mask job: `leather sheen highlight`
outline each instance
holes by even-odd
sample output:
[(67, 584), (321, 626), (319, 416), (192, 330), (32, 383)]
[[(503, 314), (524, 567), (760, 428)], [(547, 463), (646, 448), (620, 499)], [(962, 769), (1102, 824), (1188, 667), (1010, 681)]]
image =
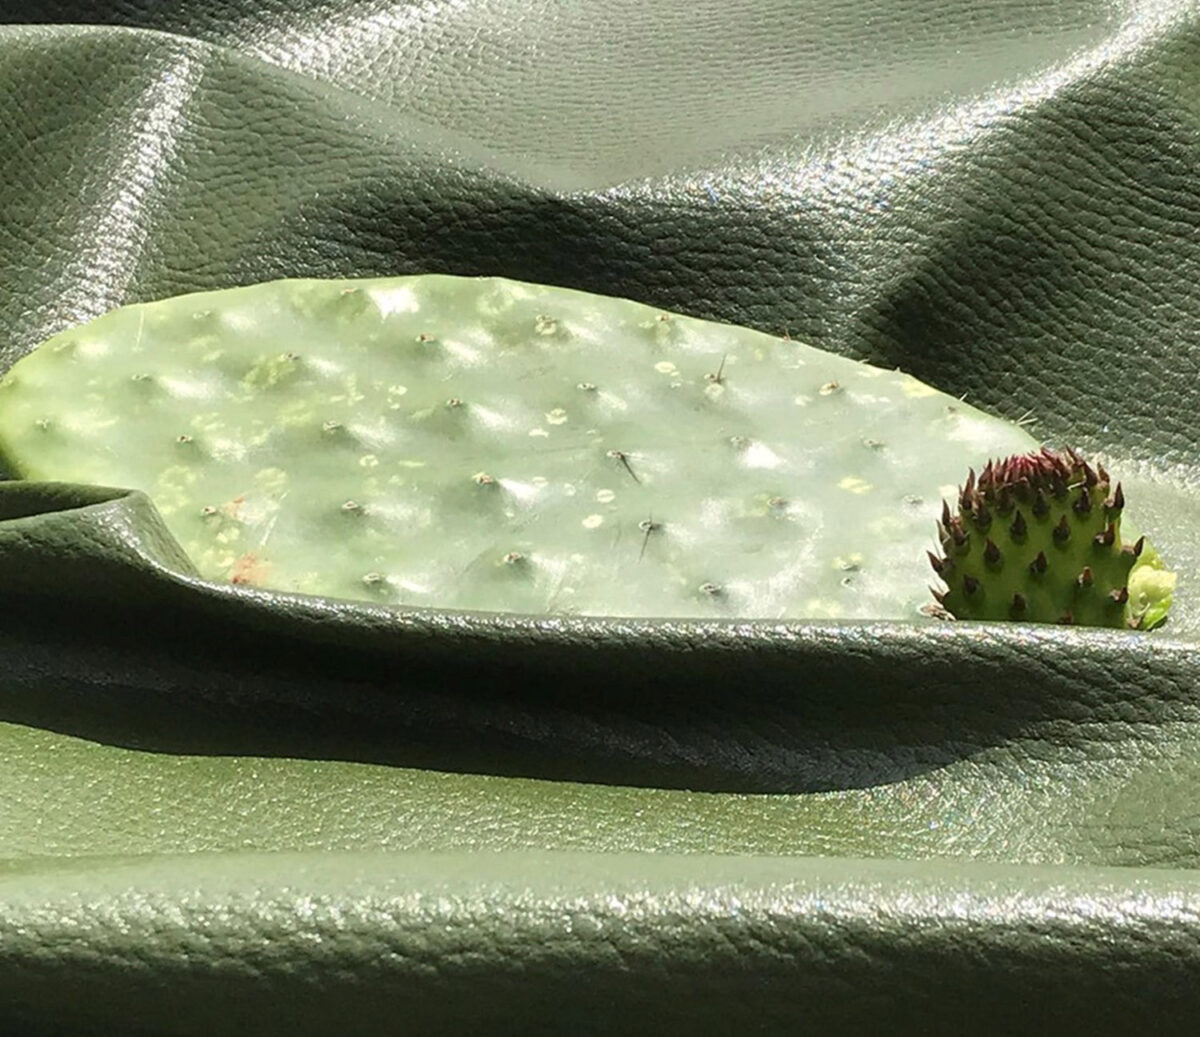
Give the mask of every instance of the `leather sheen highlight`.
[(29, 1034), (772, 1033), (1191, 1033), (1200, 1011), (1196, 868), (1200, 860), (1200, 425), (1200, 10), (1193, 0), (924, 3), (908, 0), (634, 2), (191, 0), (170, 4), (0, 1), (0, 264), (1, 370), (55, 332), (124, 303), (283, 277), (491, 274), (590, 290), (799, 338), (915, 377), (1096, 456), (1125, 480), (1132, 511), (1180, 577), (1175, 617), (1155, 635), (991, 625), (638, 623), (407, 613), (209, 584), (199, 580), (145, 499), (122, 489), (0, 482), (0, 1027)]

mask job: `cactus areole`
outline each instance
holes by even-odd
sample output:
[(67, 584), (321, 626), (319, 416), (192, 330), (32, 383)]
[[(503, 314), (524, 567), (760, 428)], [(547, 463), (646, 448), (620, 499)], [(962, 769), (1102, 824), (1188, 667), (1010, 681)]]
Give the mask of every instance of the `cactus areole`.
[(973, 469), (959, 491), (957, 513), (945, 502), (938, 529), (942, 555), (929, 554), (930, 563), (948, 589), (934, 592), (940, 604), (954, 619), (1007, 620), (1146, 629), (1161, 622), (1169, 602), (1169, 583), (1165, 601), (1161, 579), (1144, 588), (1131, 575), (1147, 547), (1145, 537), (1124, 541), (1120, 532), (1125, 501), (1121, 483), (1114, 484), (1103, 465), (1092, 466), (1075, 451), (1047, 449), (988, 462), (977, 477)]
[[(368, 280), (290, 280), (177, 297), (118, 309), (46, 341), (0, 380), (0, 452), (11, 475), (144, 491), (203, 578), (234, 584), (410, 607), (552, 615), (790, 619), (926, 619), (932, 519), (970, 464), (1037, 448), (1026, 429), (978, 410), (901, 372), (877, 368), (780, 336), (670, 313), (632, 301), (502, 279), (418, 275)], [(1043, 523), (1034, 508), (1036, 486), (1059, 521), (1059, 494), (1083, 479), (1096, 523), (1109, 497), (1071, 461), (1046, 458), (992, 471), (964, 497), (975, 511), (945, 525), (950, 562), (983, 586), (974, 601), (1005, 603), (994, 615), (1009, 618), (1015, 594), (1025, 597), (1028, 618), (1045, 609), (1083, 621), (1113, 619), (1122, 608), (1103, 599), (1126, 585), (1129, 556), (1113, 551), (1081, 547), (1083, 517), (1066, 506), (1070, 542), (1046, 538), (1043, 585), (992, 590), (992, 568), (1007, 574), (1014, 534), (978, 533), (986, 515), (1009, 505), (974, 503), (986, 483), (1012, 482), (1012, 525), (1020, 492), (1032, 497), (1020, 507), (1030, 543)], [(1045, 594), (1069, 554), (1072, 579), (1089, 566), (1098, 599)], [(969, 613), (954, 591), (946, 607)]]

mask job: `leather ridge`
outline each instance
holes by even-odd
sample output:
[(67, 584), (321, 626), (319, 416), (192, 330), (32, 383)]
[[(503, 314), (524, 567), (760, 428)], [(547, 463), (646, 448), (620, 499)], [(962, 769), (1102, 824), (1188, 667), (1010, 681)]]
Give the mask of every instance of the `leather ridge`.
[[(201, 1034), (233, 1024), (258, 1033), (378, 1033), (379, 1019), (395, 1012), (396, 1028), (432, 1033), (543, 1031), (591, 1033), (724, 1033), (732, 1023), (775, 1029), (800, 1016), (821, 1032), (861, 1032), (919, 1016), (923, 1032), (956, 1032), (965, 1016), (985, 1035), (1026, 1031), (1084, 1034), (1136, 1026), (1149, 999), (1165, 1032), (1184, 1033), (1200, 1004), (1193, 982), (1200, 960), (1195, 924), (1200, 895), (1194, 873), (1168, 871), (1138, 877), (1128, 872), (929, 866), (884, 862), (668, 857), (634, 861), (611, 855), (364, 855), (350, 861), (298, 855), (196, 857), (0, 879), (0, 905), (21, 926), (0, 967), (0, 991), (7, 1003), (61, 1023), (85, 1021), (90, 1033), (121, 1033), (132, 1001), (149, 1033)], [(69, 968), (85, 1015), (68, 1000), (45, 1012), (58, 971)], [(326, 994), (333, 962), (361, 980), (339, 1000)], [(876, 984), (885, 975), (894, 988), (884, 997)], [(1118, 913), (1098, 907), (1103, 902), (1124, 904)]]
[(1200, 866), (1200, 425), (1200, 9), (1194, 1), (671, 0), (560, 4), (547, 0), (126, 0), (0, 0), (0, 371), (56, 332), (128, 302), (287, 277), (351, 277), (423, 272), (494, 274), (609, 294), (795, 338), (914, 377), (1097, 458), (1124, 481), (1130, 514), (1180, 576), (1172, 621), (1153, 635), (1001, 625), (616, 622), (395, 611), (206, 583), (195, 575), (145, 496), (114, 488), (0, 482), (0, 1030), (19, 1034), (766, 1033), (1193, 1033), (1199, 1010), (1196, 867)]

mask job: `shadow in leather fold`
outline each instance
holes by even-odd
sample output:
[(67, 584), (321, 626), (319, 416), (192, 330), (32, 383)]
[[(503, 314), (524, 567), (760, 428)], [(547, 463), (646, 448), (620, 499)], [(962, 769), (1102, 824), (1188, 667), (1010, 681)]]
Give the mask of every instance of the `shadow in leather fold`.
[(861, 787), (898, 781), (998, 745), (1029, 740), (1083, 745), (1136, 736), (1139, 726), (1197, 719), (1200, 706), (1190, 688), (1200, 651), (1186, 643), (1115, 632), (1007, 625), (595, 619), (393, 609), (207, 582), (199, 579), (144, 494), (113, 489), (11, 482), (0, 484), (0, 658), (0, 719), (37, 725), (93, 739), (165, 752), (257, 754), (349, 759), (457, 771), (692, 789), (785, 792)]

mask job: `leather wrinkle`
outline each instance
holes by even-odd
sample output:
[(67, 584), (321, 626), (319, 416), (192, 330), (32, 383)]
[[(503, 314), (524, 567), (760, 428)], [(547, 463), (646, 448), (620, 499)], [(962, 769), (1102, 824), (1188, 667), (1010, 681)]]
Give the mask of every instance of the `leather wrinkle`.
[(1135, 516), (1181, 574), (1175, 618), (1158, 634), (959, 625), (636, 622), (419, 614), (207, 584), (198, 579), (146, 499), (119, 489), (0, 483), (0, 1030), (25, 1033), (528, 1033), (917, 1032), (1192, 1033), (1199, 1010), (1200, 620), (1191, 578), (1200, 568), (1200, 349), (1200, 7), (1192, 0), (1074, 3), (752, 0), (570, 5), (519, 0), (0, 1), (0, 262), (1, 370), (50, 334), (121, 303), (284, 276), (368, 276), (428, 270), (548, 281), (755, 327), (911, 373), (968, 401), (1098, 454), (1125, 478)]

